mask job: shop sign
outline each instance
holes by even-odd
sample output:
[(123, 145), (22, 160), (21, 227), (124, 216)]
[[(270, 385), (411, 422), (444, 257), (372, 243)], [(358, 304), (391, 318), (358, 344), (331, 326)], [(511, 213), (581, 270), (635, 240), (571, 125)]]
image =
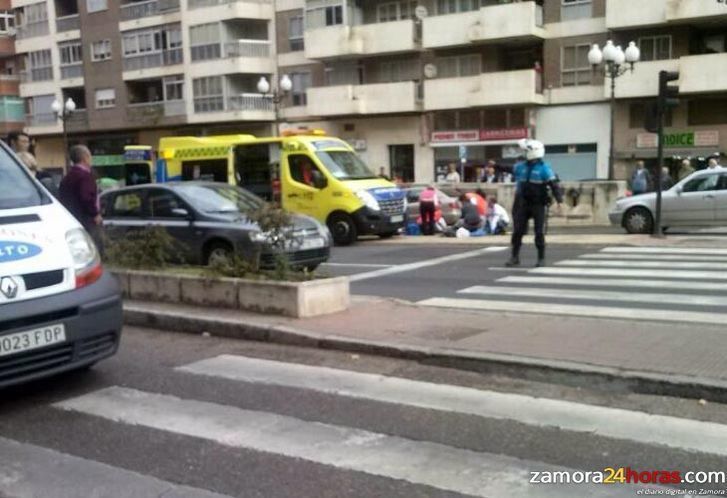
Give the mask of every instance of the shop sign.
[(528, 138), (528, 127), (518, 127), (516, 128), (494, 129), (484, 129), (480, 131), (480, 141), (510, 140)]
[(462, 142), (471, 141), (478, 141), (480, 136), (480, 130), (464, 130), (462, 131), (440, 131), (432, 133), (431, 142), (436, 143)]
[[(692, 131), (672, 133), (664, 133), (664, 148), (679, 148), (700, 147), (719, 146), (719, 131), (707, 130), (709, 131)], [(639, 133), (637, 136), (637, 148), (656, 148), (658, 145), (657, 135), (650, 133)]]
[(92, 155), (92, 166), (96, 167), (113, 166), (122, 165), (124, 162), (124, 155)]

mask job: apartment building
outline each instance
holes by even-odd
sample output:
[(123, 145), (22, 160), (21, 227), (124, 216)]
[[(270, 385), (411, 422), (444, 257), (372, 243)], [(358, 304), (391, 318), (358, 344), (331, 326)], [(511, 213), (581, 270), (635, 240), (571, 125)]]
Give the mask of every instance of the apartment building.
[(61, 164), (60, 123), (49, 111), (52, 100), (71, 97), (82, 111), (74, 113), (67, 123), (72, 139), (85, 138), (102, 161), (113, 163), (124, 143), (154, 143), (160, 135), (185, 133), (208, 134), (224, 132), (268, 134), (276, 118), (274, 103), (257, 92), (256, 85), (261, 76), (273, 82), (288, 73), (294, 87), (280, 104), (281, 127), (320, 127), (349, 141), (376, 171), (381, 170), (408, 181), (427, 182), (440, 178), (449, 163), (461, 164), (466, 178), (472, 178), (487, 159), (512, 164), (518, 155), (517, 140), (529, 136), (545, 141), (549, 157), (562, 179), (607, 178), (610, 140), (610, 89), (602, 69), (593, 69), (586, 58), (591, 45), (611, 39), (624, 46), (633, 39), (642, 49), (642, 61), (617, 81), (615, 122), (616, 178), (626, 178), (635, 160), (655, 158), (655, 138), (641, 129), (646, 101), (656, 96), (659, 69), (680, 69), (683, 103), (667, 120), (669, 157), (702, 156), (727, 149), (727, 58), (724, 35), (727, 24), (727, 6), (714, 0), (148, 0), (118, 5), (112, 0), (12, 0), (24, 35), (15, 43), (24, 79), (19, 92), (25, 98), (29, 132), (39, 137), (42, 164)]
[(5, 135), (11, 132), (23, 130), (25, 120), (23, 100), (19, 98), (19, 76), (16, 65), (14, 40), (15, 30), (15, 16), (11, 6), (10, 0), (0, 0), (0, 134)]

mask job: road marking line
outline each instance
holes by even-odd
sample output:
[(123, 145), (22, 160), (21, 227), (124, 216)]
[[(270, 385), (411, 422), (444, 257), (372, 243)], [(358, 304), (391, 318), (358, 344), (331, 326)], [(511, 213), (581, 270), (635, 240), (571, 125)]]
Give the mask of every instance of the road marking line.
[[(624, 260), (641, 260), (664, 261), (685, 261), (685, 255), (653, 254), (633, 254), (611, 253), (596, 253), (594, 254), (585, 254), (578, 256), (580, 259), (599, 260), (621, 259)], [(727, 257), (715, 256), (693, 255), (689, 255), (688, 258), (691, 261), (702, 261), (727, 262)]]
[(727, 284), (720, 283), (698, 282), (694, 282), (675, 280), (653, 280), (631, 279), (602, 279), (596, 280), (588, 278), (564, 277), (530, 276), (509, 276), (498, 279), (497, 282), (510, 283), (551, 285), (566, 285), (596, 287), (620, 287), (665, 289), (688, 290), (710, 290), (714, 291), (727, 292)]
[(182, 371), (196, 374), (246, 382), (299, 388), (355, 398), (489, 418), (511, 420), (538, 427), (554, 427), (569, 431), (591, 433), (599, 436), (696, 451), (727, 455), (727, 425), (615, 408), (518, 394), (481, 390), (460, 386), (434, 383), (325, 367), (286, 363), (233, 355), (222, 355), (177, 368)]
[(544, 267), (546, 268), (537, 268), (530, 270), (531, 274), (564, 275), (618, 277), (632, 277), (649, 278), (680, 279), (727, 280), (727, 272), (715, 271), (666, 270), (642, 269), (590, 268)]
[[(548, 486), (534, 487), (529, 484), (530, 472), (546, 468), (545, 464), (449, 447), (441, 444), (416, 441), (358, 429), (302, 420), (272, 413), (246, 410), (234, 407), (117, 387), (111, 387), (56, 404), (61, 408), (101, 417), (126, 424), (137, 425), (212, 441), (222, 445), (282, 455), (343, 469), (357, 471), (474, 496), (523, 496), (534, 497), (583, 496), (584, 488), (568, 486), (554, 487)], [(593, 485), (589, 496), (613, 496), (607, 486)], [(702, 433), (701, 438), (708, 438), (708, 434)], [(620, 496), (627, 496), (623, 489)]]
[(634, 254), (638, 253), (661, 254), (683, 254), (706, 255), (727, 255), (727, 249), (705, 248), (692, 247), (690, 248), (664, 247), (608, 247), (601, 250), (604, 253), (625, 253)]
[(532, 267), (508, 267), (502, 266), (500, 267), (489, 267), (488, 270), (493, 271), (519, 272), (527, 272), (534, 268)]
[(470, 258), (493, 252), (500, 252), (509, 249), (503, 246), (494, 246), (482, 249), (444, 256), (423, 261), (413, 263), (398, 265), (394, 267), (386, 268), (369, 272), (361, 273), (350, 276), (349, 279), (352, 282), (370, 279), (418, 269)]
[(556, 266), (593, 267), (611, 267), (642, 268), (687, 269), (694, 269), (698, 268), (720, 270), (727, 270), (727, 263), (698, 262), (686, 261), (673, 261), (669, 262), (659, 261), (640, 261), (618, 260), (591, 260), (577, 259), (575, 260), (565, 260), (555, 263)]
[(225, 498), (225, 496), (205, 490), (176, 484), (145, 475), (33, 445), (0, 438), (0, 454), (7, 456), (3, 460), (3, 467), (0, 471), (0, 496), (73, 498), (90, 497), (135, 498), (166, 496), (180, 498)]
[(626, 319), (630, 320), (712, 324), (722, 325), (727, 322), (727, 313), (714, 313), (691, 311), (662, 310), (646, 308), (632, 308), (582, 305), (578, 304), (567, 305), (565, 304), (522, 302), (495, 300), (483, 300), (448, 298), (433, 298), (417, 302), (417, 304), (426, 306), (482, 311), (512, 312), (534, 314), (578, 316), (582, 317), (616, 319)]
[(350, 267), (373, 268), (389, 268), (397, 265), (374, 264), (352, 263), (341, 263), (325, 262), (321, 264), (326, 266), (343, 267)]
[(492, 286), (473, 286), (459, 291), (457, 293), (495, 296), (522, 297), (540, 297), (554, 299), (592, 300), (601, 301), (617, 301), (633, 303), (664, 304), (711, 306), (727, 306), (727, 297), (708, 295), (696, 295), (653, 293), (636, 293), (632, 291), (621, 292), (615, 291), (605, 291), (577, 289), (518, 287)]

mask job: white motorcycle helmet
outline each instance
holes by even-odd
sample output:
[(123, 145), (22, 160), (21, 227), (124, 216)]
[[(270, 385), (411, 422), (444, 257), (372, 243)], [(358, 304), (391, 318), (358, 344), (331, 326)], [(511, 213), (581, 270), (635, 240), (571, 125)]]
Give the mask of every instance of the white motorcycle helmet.
[(529, 139), (524, 139), (519, 141), (519, 147), (525, 151), (525, 155), (527, 160), (531, 160), (540, 159), (544, 157), (545, 153), (545, 147), (543, 143), (537, 140)]

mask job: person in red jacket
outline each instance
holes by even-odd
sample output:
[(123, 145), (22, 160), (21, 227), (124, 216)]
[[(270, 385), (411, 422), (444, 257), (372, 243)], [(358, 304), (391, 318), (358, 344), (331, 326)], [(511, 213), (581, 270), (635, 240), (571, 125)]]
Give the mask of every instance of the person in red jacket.
[(91, 236), (100, 250), (102, 249), (101, 236), (101, 226), (102, 220), (99, 207), (97, 185), (91, 168), (92, 156), (89, 149), (83, 145), (75, 145), (70, 150), (70, 159), (73, 165), (60, 183), (58, 199), (81, 224)]
[(433, 235), (434, 231), (436, 218), (435, 219), (436, 212), (439, 208), (440, 204), (436, 188), (435, 186), (430, 185), (422, 191), (419, 197), (419, 203), (421, 220), (422, 232), (423, 235)]

